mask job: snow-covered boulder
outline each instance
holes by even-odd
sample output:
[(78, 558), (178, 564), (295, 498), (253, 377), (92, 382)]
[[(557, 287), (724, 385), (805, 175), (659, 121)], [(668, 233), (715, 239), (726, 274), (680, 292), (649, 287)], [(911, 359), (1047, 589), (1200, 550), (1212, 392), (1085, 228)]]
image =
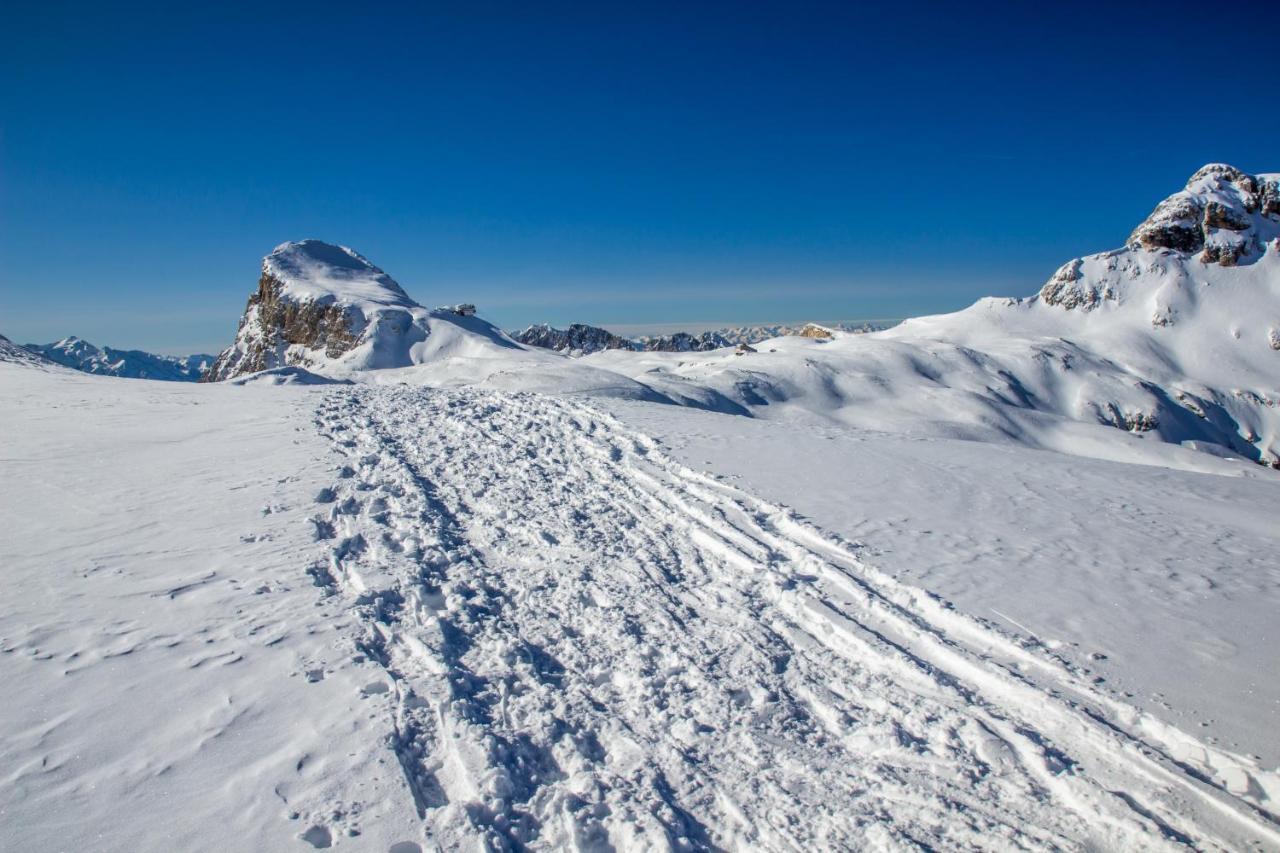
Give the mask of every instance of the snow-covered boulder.
[(264, 258), (257, 292), (251, 295), (234, 343), (221, 353), (202, 381), (219, 381), (279, 367), (297, 366), (322, 375), (346, 374), (353, 371), (406, 367), (446, 355), (477, 355), (487, 350), (518, 350), (522, 348), (494, 326), (467, 311), (451, 307), (429, 311), (411, 298), (394, 279), (355, 250), (314, 240), (284, 243)]

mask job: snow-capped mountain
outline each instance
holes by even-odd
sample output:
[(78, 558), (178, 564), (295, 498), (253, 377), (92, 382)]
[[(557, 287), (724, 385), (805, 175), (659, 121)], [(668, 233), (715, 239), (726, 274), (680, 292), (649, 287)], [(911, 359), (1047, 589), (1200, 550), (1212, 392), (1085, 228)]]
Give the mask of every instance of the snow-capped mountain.
[(713, 330), (696, 334), (678, 332), (670, 335), (626, 338), (599, 327), (573, 323), (566, 329), (557, 329), (545, 324), (536, 324), (512, 335), (515, 340), (525, 344), (551, 350), (575, 357), (608, 350), (653, 351), (678, 352), (709, 351), (733, 344)]
[(108, 347), (98, 347), (73, 335), (51, 344), (27, 344), (26, 348), (62, 365), (88, 373), (126, 378), (137, 378), (170, 381), (198, 381), (201, 375), (214, 361), (214, 356), (205, 354), (185, 356), (167, 356), (134, 350), (121, 350)]
[(220, 354), (203, 381), (218, 381), (274, 368), (301, 367), (324, 375), (343, 374), (358, 370), (404, 367), (451, 355), (481, 355), (486, 351), (523, 349), (500, 330), (474, 315), (471, 305), (429, 310), (412, 300), (395, 280), (354, 250), (314, 240), (283, 243), (264, 258), (257, 292), (251, 295), (234, 343)]
[(694, 335), (684, 331), (662, 336), (648, 336), (637, 339), (637, 349), (653, 352), (707, 352), (734, 345), (730, 340), (715, 331), (706, 331)]
[(1220, 163), (1197, 170), (1184, 189), (1164, 201), (1135, 231), (1123, 248), (1071, 261), (1058, 270), (1035, 297), (1017, 299), (987, 298), (958, 313), (909, 320), (889, 330), (865, 335), (836, 334), (829, 342), (780, 337), (765, 351), (742, 358), (720, 352), (695, 361), (600, 353), (590, 363), (618, 370), (653, 387), (699, 385), (761, 417), (795, 407), (857, 425), (899, 432), (1014, 442), (1080, 454), (1135, 459), (1144, 455), (1140, 444), (1118, 439), (1111, 426), (1131, 434), (1280, 467), (1280, 206), (1277, 174), (1250, 175)]
[(637, 349), (636, 341), (620, 336), (599, 327), (574, 323), (566, 329), (556, 329), (547, 324), (535, 324), (512, 334), (513, 339), (521, 343), (575, 356), (583, 355), (609, 349)]
[[(557, 329), (546, 324), (535, 324), (510, 335), (521, 343), (559, 352), (575, 357), (608, 350), (625, 350), (659, 352), (704, 352), (744, 344), (752, 344), (778, 337), (803, 335), (812, 324), (782, 324), (728, 327), (695, 333), (684, 332), (627, 338), (600, 327), (573, 323), (566, 329)], [(857, 325), (837, 323), (826, 327), (839, 331), (863, 333), (885, 329), (888, 325), (867, 323)]]
[[(718, 345), (714, 347), (697, 347), (694, 349), (711, 349), (742, 344), (752, 345), (775, 338), (793, 336), (804, 336), (806, 330), (815, 325), (811, 323), (794, 324), (766, 324), (725, 327), (711, 330), (700, 335), (700, 339), (717, 341)], [(888, 328), (893, 324), (867, 321), (860, 323), (823, 323), (822, 327), (836, 331), (854, 333), (867, 333)], [(676, 336), (642, 336), (636, 340), (644, 344), (643, 349), (654, 351), (688, 351), (675, 346), (664, 346), (663, 342), (670, 340)]]

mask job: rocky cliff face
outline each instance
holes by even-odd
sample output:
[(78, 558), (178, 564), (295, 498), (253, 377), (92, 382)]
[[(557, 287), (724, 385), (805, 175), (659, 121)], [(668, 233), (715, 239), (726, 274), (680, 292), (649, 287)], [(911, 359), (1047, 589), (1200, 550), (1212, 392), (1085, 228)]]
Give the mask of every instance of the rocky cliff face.
[(1090, 310), (1107, 301), (1118, 301), (1131, 287), (1125, 283), (1162, 274), (1177, 265), (1194, 277), (1196, 264), (1228, 267), (1255, 262), (1265, 253), (1267, 244), (1280, 238), (1280, 175), (1250, 175), (1226, 164), (1208, 164), (1192, 175), (1184, 189), (1161, 202), (1130, 236), (1124, 248), (1070, 261), (1059, 268), (1039, 292), (1042, 302), (1068, 309)]
[(236, 343), (221, 353), (200, 381), (219, 381), (278, 367), (306, 365), (310, 359), (307, 353), (322, 353), (326, 358), (335, 359), (352, 350), (358, 342), (363, 320), (350, 305), (295, 300), (288, 296), (285, 282), (265, 270), (259, 280), (258, 291), (251, 296), (238, 328)]

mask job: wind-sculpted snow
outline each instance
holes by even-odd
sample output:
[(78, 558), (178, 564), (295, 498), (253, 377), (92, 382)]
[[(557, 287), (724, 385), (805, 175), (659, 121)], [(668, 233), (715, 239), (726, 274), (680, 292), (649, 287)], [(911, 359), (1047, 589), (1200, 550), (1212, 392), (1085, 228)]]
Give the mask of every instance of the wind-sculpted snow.
[[(1095, 690), (1083, 675), (1039, 645), (1005, 636), (874, 570), (848, 544), (821, 534), (785, 509), (671, 461), (655, 443), (581, 403), (531, 393), (357, 387), (328, 394), (315, 418), (341, 460), (337, 479), (321, 493), (312, 528), (330, 552), (310, 570), (326, 605), (351, 616), (348, 640), (366, 663), (384, 674), (366, 687), (429, 846), (724, 849), (925, 848), (1228, 849), (1280, 843), (1271, 809), (1279, 790), (1275, 777), (1197, 743), (1199, 762), (1174, 759), (1196, 742)], [(368, 803), (336, 779), (319, 779), (290, 798), (308, 838), (340, 839)]]

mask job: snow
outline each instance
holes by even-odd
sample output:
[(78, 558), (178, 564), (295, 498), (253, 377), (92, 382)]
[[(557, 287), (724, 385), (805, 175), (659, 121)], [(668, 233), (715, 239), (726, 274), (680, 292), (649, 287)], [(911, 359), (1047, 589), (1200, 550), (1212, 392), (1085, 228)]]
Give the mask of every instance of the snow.
[(284, 283), (286, 293), (300, 301), (335, 302), (349, 303), (370, 309), (383, 306), (400, 307), (417, 307), (394, 279), (352, 249), (312, 239), (280, 244), (264, 260), (264, 272)]
[(934, 591), (970, 613), (1044, 645), (1102, 683), (1109, 693), (1238, 753), (1259, 755), (1267, 768), (1280, 765), (1280, 683), (1266, 675), (1276, 670), (1275, 614), (1280, 607), (1280, 571), (1272, 558), (1280, 485), (1275, 477), (1243, 479), (1072, 457), (1013, 446), (900, 436), (827, 423), (776, 422), (609, 402), (606, 407), (630, 426), (663, 442), (684, 464), (712, 469), (747, 491), (771, 495), (822, 528), (861, 545), (860, 556), (899, 580)]
[[(1074, 480), (1069, 458), (1011, 448), (823, 429), (632, 402), (609, 402), (625, 423), (576, 396), (404, 386), (280, 387), (129, 382), (0, 363), (5, 492), (1, 562), (13, 603), (0, 618), (0, 677), (12, 686), (0, 736), (0, 846), (197, 850), (494, 846), (613, 847), (1173, 847), (1182, 839), (1208, 849), (1280, 844), (1272, 822), (1280, 784), (1272, 757), (1248, 757), (1274, 730), (1265, 615), (1277, 595), (1266, 520), (1276, 513), (1277, 484), (1094, 462)], [(1198, 706), (1168, 684), (1201, 678), (1225, 695)], [(1107, 569), (1176, 532), (1130, 573)], [(776, 501), (820, 491), (798, 516)], [(1130, 635), (1107, 623), (1112, 611), (1137, 620)], [(1017, 529), (1061, 517), (1056, 534)], [(915, 545), (927, 517), (940, 542)], [(1204, 502), (1188, 507), (1177, 494), (1193, 486)], [(1086, 519), (1116, 516), (1111, 534)], [(679, 443), (675, 457), (645, 432)], [(1018, 518), (993, 508), (1017, 501)], [(1164, 691), (1165, 705), (1137, 692)], [(872, 540), (858, 548), (838, 533)]]
[[(8, 605), (0, 614), (0, 849), (366, 850), (491, 849), (1280, 849), (1275, 527), (1280, 501), (1280, 446), (1275, 337), (1280, 326), (1280, 246), (1270, 237), (1225, 266), (1204, 256), (1136, 245), (1067, 263), (1034, 298), (983, 300), (967, 310), (868, 334), (769, 338), (749, 352), (600, 352), (577, 359), (520, 345), (480, 317), (424, 307), (354, 250), (308, 241), (280, 245), (263, 263), (292, 309), (317, 304), (347, 325), (307, 345), (276, 340), (252, 300), (230, 356), (266, 353), (269, 369), (209, 385), (131, 381), (70, 371), (0, 338), (0, 571)], [(1185, 192), (1237, 205), (1210, 169)], [(1277, 223), (1263, 210), (1235, 234), (1266, 235)]]

